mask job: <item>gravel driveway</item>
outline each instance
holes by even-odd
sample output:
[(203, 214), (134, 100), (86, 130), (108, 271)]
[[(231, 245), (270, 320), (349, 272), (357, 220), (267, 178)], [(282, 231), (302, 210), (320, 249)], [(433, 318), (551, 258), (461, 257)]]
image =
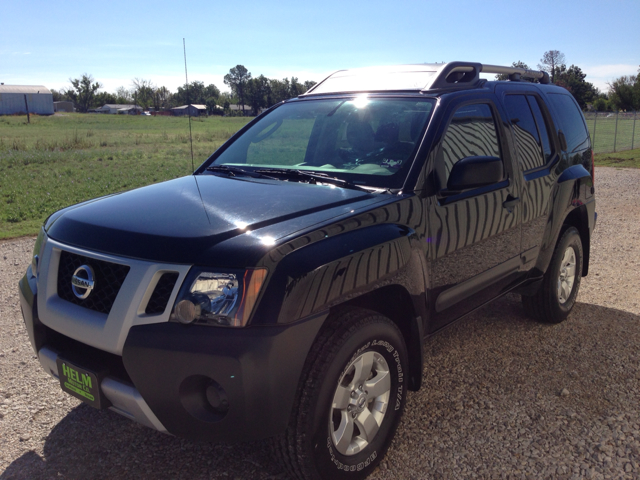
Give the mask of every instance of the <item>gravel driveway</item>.
[[(591, 274), (583, 280), (577, 306), (567, 322), (556, 326), (543, 326), (524, 317), (517, 295), (506, 296), (427, 341), (423, 390), (409, 396), (405, 415), (391, 449), (371, 479), (484, 478), (640, 478), (640, 296), (638, 292), (640, 256), (640, 170), (596, 168), (596, 182), (599, 218), (592, 243)], [(30, 346), (18, 305), (17, 284), (29, 261), (34, 239), (0, 242), (0, 478), (159, 478), (284, 479), (264, 442), (236, 444), (190, 442), (152, 431), (108, 411), (96, 411), (61, 391), (58, 383), (42, 371)]]

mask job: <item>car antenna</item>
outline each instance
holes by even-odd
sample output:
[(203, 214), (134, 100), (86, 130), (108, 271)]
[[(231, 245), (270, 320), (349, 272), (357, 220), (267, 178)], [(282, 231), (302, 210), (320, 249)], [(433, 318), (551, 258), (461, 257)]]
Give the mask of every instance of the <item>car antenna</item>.
[(192, 170), (191, 168), (192, 174), (195, 169), (194, 166), (193, 143), (192, 138), (192, 134), (191, 119), (190, 110), (189, 87), (187, 71), (186, 48), (185, 39), (183, 36), (183, 47), (185, 66), (186, 91), (187, 95), (187, 109), (189, 117), (190, 144), (191, 154), (191, 162)]

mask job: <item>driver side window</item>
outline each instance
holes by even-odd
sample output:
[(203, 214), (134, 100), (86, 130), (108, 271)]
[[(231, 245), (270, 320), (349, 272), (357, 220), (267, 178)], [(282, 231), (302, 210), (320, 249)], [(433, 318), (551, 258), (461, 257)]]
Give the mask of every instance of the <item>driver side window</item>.
[(496, 127), (491, 108), (488, 104), (481, 103), (461, 106), (455, 112), (444, 136), (438, 153), (436, 157), (436, 170), (441, 189), (446, 187), (453, 165), (464, 158), (472, 156), (491, 156), (501, 158)]

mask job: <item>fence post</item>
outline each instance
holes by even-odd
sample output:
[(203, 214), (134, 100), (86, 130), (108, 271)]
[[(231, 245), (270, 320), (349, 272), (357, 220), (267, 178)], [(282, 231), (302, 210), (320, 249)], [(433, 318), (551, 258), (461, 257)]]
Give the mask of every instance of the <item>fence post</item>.
[(595, 141), (596, 135), (597, 116), (598, 113), (596, 110), (594, 118), (593, 137), (593, 150), (594, 154), (596, 150), (595, 144), (596, 145)]
[(616, 121), (614, 133), (614, 141), (613, 152), (616, 153), (617, 134), (618, 121), (619, 115), (619, 110), (616, 115)]
[(634, 147), (635, 127), (636, 123), (636, 118), (637, 112), (638, 111), (634, 110), (634, 117), (632, 135), (632, 143), (631, 148), (633, 151)]

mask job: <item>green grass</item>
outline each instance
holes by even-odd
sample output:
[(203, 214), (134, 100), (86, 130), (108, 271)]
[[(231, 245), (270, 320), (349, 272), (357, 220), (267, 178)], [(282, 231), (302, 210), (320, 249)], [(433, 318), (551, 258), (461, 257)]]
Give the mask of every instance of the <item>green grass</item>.
[(591, 137), (595, 153), (602, 153), (619, 152), (640, 147), (640, 115), (634, 119), (634, 113), (620, 113), (618, 117), (614, 114), (598, 113), (597, 117), (594, 113), (586, 113), (585, 118)]
[[(46, 117), (31, 116), (31, 124), (27, 124), (25, 116), (0, 116), (0, 239), (36, 234), (44, 219), (58, 209), (92, 198), (186, 175), (191, 172), (191, 163), (188, 119), (179, 117), (150, 117), (119, 115), (101, 115), (66, 114)], [(232, 134), (246, 124), (249, 119), (240, 117), (192, 118), (195, 166), (201, 163)]]
[(598, 166), (623, 167), (632, 168), (640, 168), (640, 148), (623, 152), (613, 153), (604, 153), (595, 155), (595, 165)]

